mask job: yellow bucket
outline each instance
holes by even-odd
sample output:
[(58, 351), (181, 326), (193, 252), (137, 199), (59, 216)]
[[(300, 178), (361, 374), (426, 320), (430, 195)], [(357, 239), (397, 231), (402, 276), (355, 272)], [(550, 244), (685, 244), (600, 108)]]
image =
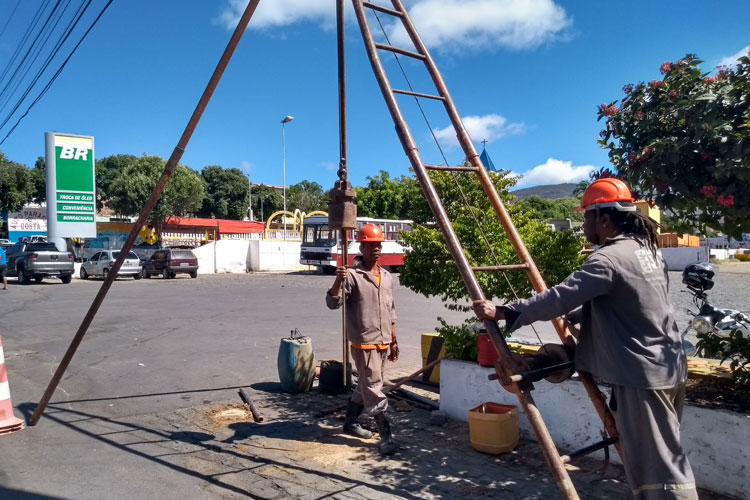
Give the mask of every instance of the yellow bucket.
[(518, 409), (513, 405), (505, 405), (488, 402), (468, 411), (471, 446), (478, 451), (491, 454), (497, 454), (512, 451), (517, 445), (519, 441), (519, 432)]

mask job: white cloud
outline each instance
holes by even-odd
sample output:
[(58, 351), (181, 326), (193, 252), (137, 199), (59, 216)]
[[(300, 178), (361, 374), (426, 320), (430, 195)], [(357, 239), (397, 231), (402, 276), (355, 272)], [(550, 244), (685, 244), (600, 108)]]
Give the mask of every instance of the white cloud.
[(244, 160), (240, 162), (240, 170), (243, 172), (247, 173), (249, 176), (252, 172), (253, 174), (254, 166), (251, 162)]
[[(458, 50), (503, 47), (515, 50), (532, 49), (560, 37), (565, 30), (573, 23), (564, 10), (552, 0), (414, 0), (408, 9), (410, 17), (428, 48), (440, 48), (454, 52)], [(392, 44), (401, 45), (410, 43), (400, 23), (393, 23), (391, 30)]]
[(598, 167), (590, 165), (577, 166), (573, 166), (572, 162), (559, 160), (550, 157), (544, 164), (539, 165), (524, 173), (520, 174), (514, 174), (522, 176), (515, 188), (522, 188), (540, 185), (551, 185), (563, 183), (576, 183), (589, 178), (589, 174), (594, 170), (598, 170)]
[(719, 66), (733, 66), (737, 64), (739, 58), (743, 56), (747, 56), (750, 49), (750, 45), (745, 47), (740, 50), (735, 54), (724, 58), (716, 65)]
[(333, 171), (337, 171), (338, 169), (338, 164), (334, 162), (326, 161), (325, 161), (321, 163), (321, 166), (326, 170)]
[[(476, 141), (486, 140), (490, 142), (512, 135), (520, 135), (526, 132), (526, 126), (522, 123), (509, 123), (505, 117), (495, 114), (480, 116), (468, 116), (461, 118), (464, 126), (472, 139)], [(436, 137), (440, 144), (448, 148), (454, 148), (459, 146), (456, 136), (456, 133), (453, 127), (449, 125), (448, 127), (434, 131)]]
[[(333, 27), (335, 20), (335, 2), (328, 0), (272, 0), (270, 1), (261, 1), (251, 19), (249, 25), (249, 29), (261, 29), (265, 28), (291, 25), (298, 22), (307, 21), (319, 22), (323, 27), (328, 28)], [(230, 29), (235, 28), (248, 3), (248, 0), (228, 0), (217, 18), (218, 23)]]
[[(515, 50), (532, 49), (560, 37), (573, 24), (565, 10), (553, 0), (406, 0), (404, 4), (421, 37), (429, 48), (453, 51), (468, 49), (478, 50), (487, 48), (504, 47)], [(260, 3), (250, 22), (250, 30), (286, 26), (305, 21), (317, 22), (325, 29), (329, 29), (335, 24), (335, 3), (331, 0), (274, 0)], [(227, 0), (216, 21), (231, 30), (235, 27), (247, 4), (247, 0)], [(390, 16), (385, 16), (386, 28), (393, 43), (408, 48), (411, 43), (405, 33), (400, 22), (390, 22)], [(351, 23), (356, 22), (351, 6), (347, 1), (345, 18)], [(376, 33), (377, 22), (370, 25)]]

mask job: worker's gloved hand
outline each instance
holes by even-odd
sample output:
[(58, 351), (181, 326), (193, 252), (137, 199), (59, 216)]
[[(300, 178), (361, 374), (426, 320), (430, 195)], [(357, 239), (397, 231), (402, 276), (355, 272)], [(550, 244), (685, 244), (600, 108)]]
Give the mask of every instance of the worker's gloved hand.
[(399, 356), (399, 349), (398, 344), (396, 339), (394, 339), (391, 343), (389, 349), (389, 351), (388, 360), (394, 362), (398, 360)]

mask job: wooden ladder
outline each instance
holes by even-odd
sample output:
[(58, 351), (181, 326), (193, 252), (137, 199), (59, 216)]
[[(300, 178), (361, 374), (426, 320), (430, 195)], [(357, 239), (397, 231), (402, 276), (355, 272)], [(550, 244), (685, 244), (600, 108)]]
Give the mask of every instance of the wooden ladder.
[[(476, 278), (475, 272), (522, 270), (526, 272), (533, 287), (538, 293), (548, 288), (524, 244), (488, 174), (462, 122), (439, 72), (400, 0), (391, 0), (393, 9), (361, 0), (353, 0), (353, 5), (372, 68), (396, 127), (397, 133), (430, 207), (472, 300), (484, 299), (485, 295)], [(429, 175), (429, 170), (461, 172), (475, 174), (507, 234), (520, 263), (478, 268), (470, 265)], [(574, 500), (579, 497), (564, 465), (572, 456), (587, 453), (614, 444), (621, 456), (615, 423), (604, 398), (590, 373), (578, 373), (593, 404), (603, 423), (609, 438), (570, 455), (560, 456), (531, 394), (532, 384), (525, 381), (522, 374), (514, 373), (512, 354), (496, 322), (487, 320), (483, 322), (498, 354), (497, 378), (501, 384), (512, 389), (517, 395), (522, 408), (528, 418), (548, 464), (565, 498)], [(425, 165), (397, 103), (396, 94), (442, 101), (468, 162), (468, 166), (457, 167)], [(417, 93), (412, 90), (399, 90), (391, 87), (379, 56), (379, 51), (385, 51), (412, 58), (423, 62), (436, 89), (434, 94)], [(399, 19), (417, 51), (375, 42), (370, 28), (366, 8)], [(552, 323), (564, 345), (575, 346), (576, 330), (557, 317)]]

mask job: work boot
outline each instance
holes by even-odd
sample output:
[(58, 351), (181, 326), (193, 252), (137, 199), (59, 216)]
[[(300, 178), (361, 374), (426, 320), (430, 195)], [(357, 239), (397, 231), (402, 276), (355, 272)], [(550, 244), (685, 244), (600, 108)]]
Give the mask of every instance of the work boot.
[(360, 405), (354, 402), (350, 399), (348, 403), (344, 425), (343, 429), (345, 433), (359, 438), (368, 439), (372, 437), (372, 432), (363, 428), (360, 424), (357, 419), (364, 409), (363, 405)]
[(383, 455), (391, 455), (396, 452), (397, 445), (393, 439), (389, 422), (385, 413), (377, 413), (374, 417), (378, 427), (380, 435), (379, 451)]

